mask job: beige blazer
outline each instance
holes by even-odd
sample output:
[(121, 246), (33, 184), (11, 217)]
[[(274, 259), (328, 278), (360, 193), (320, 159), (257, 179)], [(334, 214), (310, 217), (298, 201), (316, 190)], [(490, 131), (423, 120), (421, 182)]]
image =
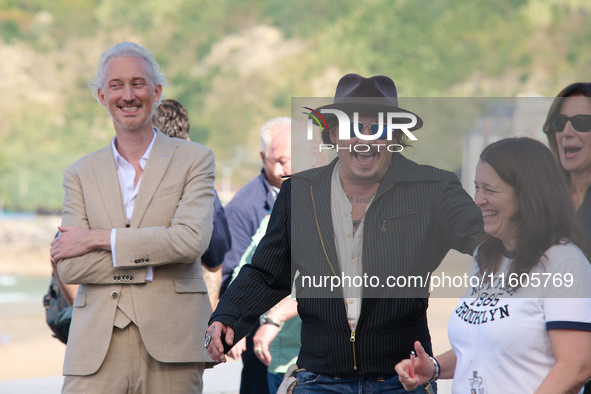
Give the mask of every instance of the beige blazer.
[[(201, 273), (200, 257), (207, 247), (211, 236), (213, 209), (214, 156), (211, 150), (193, 142), (167, 137), (159, 131), (144, 170), (131, 222), (127, 228), (122, 198), (111, 145), (84, 157), (65, 170), (63, 185), (65, 192), (62, 224), (92, 229), (116, 229), (116, 247), (118, 268), (113, 268), (112, 255), (110, 251), (95, 251), (79, 257), (61, 260), (58, 264), (59, 273), (65, 283), (80, 284), (73, 306), (74, 311), (63, 371), (65, 375), (88, 375), (96, 372), (105, 358), (112, 334), (114, 319), (121, 290), (132, 296), (136, 318), (143, 343), (152, 357), (161, 362), (200, 362), (211, 361), (203, 346), (208, 318), (212, 312), (206, 286)], [(145, 282), (146, 265), (155, 266), (153, 283)]]

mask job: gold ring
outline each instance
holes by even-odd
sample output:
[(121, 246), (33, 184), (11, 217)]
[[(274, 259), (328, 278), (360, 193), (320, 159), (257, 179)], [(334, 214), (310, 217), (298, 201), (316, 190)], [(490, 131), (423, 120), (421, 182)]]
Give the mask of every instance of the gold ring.
[(255, 351), (257, 353), (261, 353), (262, 352), (262, 348), (256, 348)]

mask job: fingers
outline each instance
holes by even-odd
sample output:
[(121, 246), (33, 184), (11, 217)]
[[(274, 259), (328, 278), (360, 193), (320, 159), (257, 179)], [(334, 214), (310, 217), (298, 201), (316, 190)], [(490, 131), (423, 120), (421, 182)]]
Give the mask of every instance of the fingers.
[(408, 379), (410, 376), (409, 377), (410, 365), (410, 360), (404, 360), (400, 362), (395, 366), (395, 369), (397, 373), (401, 379), (404, 378)]
[(52, 260), (52, 262), (56, 263), (60, 260), (59, 255), (61, 248), (60, 249), (59, 245), (52, 245), (52, 246), (50, 249), (50, 256)]
[(254, 351), (257, 358), (263, 363), (268, 367), (272, 358), (270, 353), (268, 344), (267, 344), (263, 342), (254, 342)]
[(238, 358), (240, 358), (242, 352), (238, 345), (236, 345), (227, 353), (227, 357), (232, 358), (230, 359), (238, 360)]
[(239, 348), (241, 353), (245, 351), (246, 351), (246, 346), (247, 348), (246, 342), (246, 338), (243, 338), (237, 345)]
[[(219, 322), (213, 322), (209, 327), (206, 332), (206, 343), (207, 352), (212, 359), (217, 362), (226, 362), (226, 358), (223, 352), (223, 345), (221, 339), (222, 335), (229, 329), (230, 330), (232, 329), (228, 327)], [(209, 336), (211, 338), (208, 343)], [(232, 331), (232, 338), (233, 336), (233, 329)]]
[(234, 332), (232, 328), (228, 326), (224, 325), (226, 331), (225, 340), (226, 344), (230, 346), (232, 346), (234, 343)]
[(268, 346), (266, 346), (262, 348), (261, 357), (258, 358), (267, 366), (269, 366), (272, 359)]
[(246, 340), (247, 339), (243, 338), (237, 344), (233, 346), (229, 352), (228, 351), (227, 356), (235, 360), (239, 359), (240, 358), (242, 353), (246, 350)]
[(411, 361), (408, 359), (400, 362), (396, 365), (395, 369), (399, 376), (399, 379), (404, 388), (408, 391), (413, 390), (418, 386), (419, 380), (417, 376), (411, 377), (409, 375), (410, 369), (410, 365)]
[(415, 341), (414, 346), (418, 358), (421, 359), (429, 358), (429, 355), (427, 354), (419, 341)]

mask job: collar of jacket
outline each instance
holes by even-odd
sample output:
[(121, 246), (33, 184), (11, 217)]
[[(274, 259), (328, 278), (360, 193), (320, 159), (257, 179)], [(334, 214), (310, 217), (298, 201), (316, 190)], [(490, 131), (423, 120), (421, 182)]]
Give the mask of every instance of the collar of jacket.
[[(406, 158), (401, 153), (394, 153), (390, 165), (385, 175), (379, 182), (379, 186), (376, 194), (380, 195), (382, 191), (397, 183), (406, 182), (431, 182), (440, 180), (441, 176), (434, 167), (424, 165), (420, 165)], [(330, 190), (330, 178), (338, 160), (336, 157), (329, 165), (323, 167), (312, 169), (291, 175), (295, 178), (307, 179), (313, 184), (315, 188)]]
[(270, 185), (266, 179), (264, 171), (264, 167), (261, 171), (261, 173), (258, 177), (261, 183), (266, 195), (265, 204), (264, 208), (268, 211), (270, 211), (273, 207), (275, 202), (275, 198)]
[[(338, 159), (337, 157), (333, 162), (326, 166), (301, 172), (293, 175), (291, 182), (304, 180), (302, 181), (310, 183), (310, 197), (313, 202), (313, 209), (318, 233), (321, 239), (328, 240), (334, 239), (334, 234), (330, 204), (331, 186), (331, 176)], [(381, 180), (376, 195), (379, 196), (386, 190), (396, 184), (407, 182), (434, 182), (440, 180), (441, 176), (434, 167), (419, 165), (405, 158), (400, 153), (393, 155), (392, 160), (387, 172)], [(334, 272), (340, 273), (336, 251), (334, 242), (324, 242), (326, 249), (326, 257)]]

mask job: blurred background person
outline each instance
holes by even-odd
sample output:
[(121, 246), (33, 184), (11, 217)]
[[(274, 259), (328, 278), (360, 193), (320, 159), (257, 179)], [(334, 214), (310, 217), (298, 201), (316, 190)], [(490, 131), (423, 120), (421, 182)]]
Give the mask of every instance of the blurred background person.
[[(262, 127), (260, 132), (261, 146), (260, 155), (263, 167), (260, 175), (246, 184), (238, 191), (225, 210), (230, 228), (232, 240), (232, 247), (224, 260), (221, 296), (232, 279), (233, 270), (238, 266), (243, 255), (250, 244), (262, 221), (271, 211), (283, 180), (282, 176), (291, 174), (291, 118), (285, 117), (277, 117), (266, 122)], [(242, 357), (243, 366), (240, 389), (240, 394), (268, 394), (267, 377), (267, 366), (256, 357), (251, 334), (235, 345), (233, 350), (229, 355), (233, 358)], [(253, 328), (253, 334), (258, 328), (258, 324)]]
[[(591, 244), (591, 194), (589, 190), (591, 183), (591, 126), (591, 84), (586, 82), (578, 82), (570, 85), (563, 89), (557, 96), (550, 109), (543, 128), (544, 132), (547, 136), (550, 148), (557, 162), (562, 168), (567, 181), (578, 219), (584, 234), (587, 250)], [(585, 391), (591, 393), (591, 382), (585, 386)]]
[[(260, 317), (260, 326), (256, 331), (253, 337), (253, 344), (256, 357), (267, 366), (267, 378), (270, 394), (276, 393), (289, 367), (296, 363), (301, 344), (301, 320), (298, 315), (297, 308), (297, 302), (294, 288), (291, 295), (285, 298)], [(320, 152), (318, 146), (322, 143), (319, 132), (312, 134), (316, 137), (310, 141), (305, 138), (306, 125), (300, 122), (292, 123), (291, 166), (293, 173), (322, 166), (328, 164), (328, 155), (326, 151)], [(259, 228), (253, 237), (251, 243), (242, 257), (239, 265), (235, 268), (232, 280), (236, 277), (243, 265), (250, 264), (255, 250), (266, 231), (270, 215), (266, 215)], [(236, 346), (229, 351), (236, 358)]]
[[(453, 349), (431, 360), (417, 340), (414, 347), (419, 357), (414, 360), (414, 373), (411, 377), (410, 359), (401, 362), (395, 367), (406, 389), (410, 390), (429, 380), (454, 378), (452, 393), (484, 392), (493, 393), (509, 392), (522, 393), (579, 393), (591, 375), (591, 274), (591, 266), (582, 251), (583, 239), (564, 180), (549, 150), (540, 142), (527, 138), (511, 138), (498, 141), (485, 148), (476, 169), (475, 201), (482, 211), (485, 235), (473, 258), (471, 276), (485, 278), (483, 286), (469, 287), (450, 320), (447, 331)], [(572, 287), (552, 283), (540, 286), (534, 280), (549, 273), (553, 280), (570, 276), (573, 280)], [(519, 283), (509, 281), (511, 275), (520, 279)], [(523, 274), (529, 277), (528, 285), (522, 281)], [(495, 274), (494, 281), (488, 276)]]
[[(227, 220), (222, 206), (216, 191), (214, 190), (215, 197), (214, 202), (213, 233), (208, 248), (201, 258), (203, 277), (206, 282), (211, 303), (213, 308), (215, 308), (219, 299), (222, 280), (222, 265), (225, 255), (229, 250), (231, 246), (231, 238)], [(190, 127), (189, 119), (187, 110), (177, 101), (173, 99), (162, 100), (153, 116), (153, 125), (159, 129), (166, 135), (170, 137), (184, 139), (190, 141), (189, 133)]]
[(588, 189), (591, 183), (591, 83), (575, 83), (568, 86), (560, 92), (552, 104), (543, 128), (544, 132), (547, 136), (550, 148), (557, 162), (562, 168), (568, 184), (574, 206), (585, 237), (587, 246), (591, 244), (591, 194)]

